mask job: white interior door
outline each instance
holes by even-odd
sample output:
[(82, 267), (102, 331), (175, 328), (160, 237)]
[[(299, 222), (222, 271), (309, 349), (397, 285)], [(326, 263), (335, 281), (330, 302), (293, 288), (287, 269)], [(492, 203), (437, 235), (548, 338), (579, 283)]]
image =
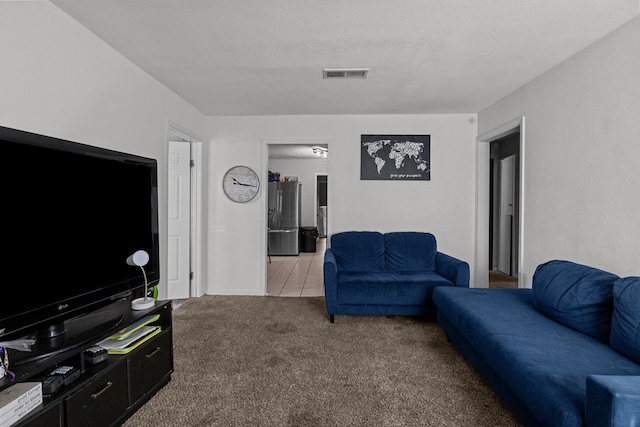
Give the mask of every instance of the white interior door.
[(180, 141), (169, 141), (168, 170), (168, 256), (167, 299), (184, 299), (190, 297), (190, 281), (191, 277), (190, 260), (191, 196), (191, 143)]
[(498, 269), (504, 273), (511, 274), (511, 261), (512, 227), (514, 211), (515, 187), (514, 189), (515, 175), (515, 156), (512, 155), (501, 160), (500, 167), (500, 194), (499, 227)]

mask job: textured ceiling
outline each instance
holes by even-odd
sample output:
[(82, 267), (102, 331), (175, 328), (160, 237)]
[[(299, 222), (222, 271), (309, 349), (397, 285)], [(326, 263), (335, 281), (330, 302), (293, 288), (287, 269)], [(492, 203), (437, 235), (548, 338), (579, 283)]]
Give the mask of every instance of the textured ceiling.
[[(640, 13), (638, 0), (315, 0), (51, 0), (57, 6), (206, 115), (361, 114), (474, 113), (482, 110), (636, 16)], [(361, 68), (370, 68), (367, 80), (322, 80), (322, 68)]]

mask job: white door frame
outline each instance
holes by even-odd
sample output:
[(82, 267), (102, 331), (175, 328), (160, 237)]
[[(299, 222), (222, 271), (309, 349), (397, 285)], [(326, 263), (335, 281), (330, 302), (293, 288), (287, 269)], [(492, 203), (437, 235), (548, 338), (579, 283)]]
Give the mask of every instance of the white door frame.
[(477, 137), (476, 152), (476, 196), (475, 269), (472, 287), (488, 287), (489, 241), (489, 224), (490, 218), (489, 214), (490, 174), (490, 143), (496, 140), (520, 132), (519, 178), (519, 209), (518, 276), (518, 286), (527, 288), (531, 287), (529, 278), (525, 277), (523, 270), (525, 253), (524, 249), (525, 237), (524, 233), (525, 217), (525, 211), (524, 206), (526, 193), (525, 192), (525, 117), (522, 116), (489, 131)]
[[(168, 154), (169, 148), (169, 141), (178, 139), (190, 143), (191, 147), (191, 159), (193, 163), (191, 170), (191, 185), (190, 204), (189, 209), (191, 213), (190, 238), (190, 270), (192, 274), (190, 282), (190, 297), (198, 297), (203, 295), (203, 275), (202, 252), (202, 222), (203, 218), (202, 205), (203, 189), (202, 144), (201, 139), (185, 130), (175, 123), (169, 122), (167, 130), (167, 144), (166, 148)], [(167, 231), (166, 235), (168, 235), (168, 223), (166, 223)], [(168, 163), (164, 168), (168, 171)]]
[(268, 278), (267, 271), (268, 264), (267, 247), (268, 215), (267, 216), (268, 203), (266, 191), (268, 180), (269, 145), (281, 145), (285, 144), (298, 145), (302, 144), (309, 145), (326, 145), (329, 150), (329, 154), (327, 158), (327, 174), (328, 178), (327, 197), (327, 202), (328, 206), (327, 211), (328, 220), (327, 229), (327, 235), (329, 236), (332, 229), (332, 217), (331, 212), (333, 204), (333, 179), (329, 179), (332, 175), (332, 171), (331, 139), (309, 139), (300, 138), (296, 139), (261, 139), (262, 161), (261, 167), (262, 173), (261, 179), (262, 195), (260, 199), (261, 226), (260, 241), (260, 252), (264, 254), (263, 265), (260, 276), (261, 283), (260, 290), (260, 295), (267, 295), (267, 282)]

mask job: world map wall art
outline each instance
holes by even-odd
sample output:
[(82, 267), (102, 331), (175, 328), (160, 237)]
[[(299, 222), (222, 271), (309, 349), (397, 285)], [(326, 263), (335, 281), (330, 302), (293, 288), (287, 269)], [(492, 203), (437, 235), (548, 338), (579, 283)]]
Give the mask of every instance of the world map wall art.
[(361, 180), (430, 180), (430, 135), (361, 135)]

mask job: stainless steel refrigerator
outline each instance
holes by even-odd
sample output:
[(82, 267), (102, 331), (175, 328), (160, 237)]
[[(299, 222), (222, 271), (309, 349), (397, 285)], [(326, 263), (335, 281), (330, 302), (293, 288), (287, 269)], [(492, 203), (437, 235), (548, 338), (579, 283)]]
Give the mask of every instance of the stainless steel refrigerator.
[(299, 231), (301, 219), (301, 182), (268, 182), (268, 255), (299, 255), (300, 250), (299, 245)]

